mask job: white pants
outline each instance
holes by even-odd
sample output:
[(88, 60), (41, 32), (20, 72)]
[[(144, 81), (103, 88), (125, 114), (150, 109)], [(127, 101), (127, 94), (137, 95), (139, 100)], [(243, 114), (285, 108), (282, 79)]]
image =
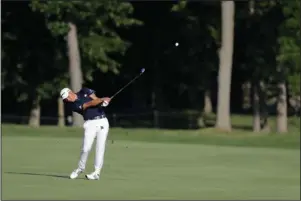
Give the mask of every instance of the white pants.
[(94, 168), (99, 174), (103, 165), (106, 141), (109, 130), (109, 123), (107, 119), (108, 118), (103, 118), (103, 119), (91, 120), (86, 121), (83, 126), (84, 128), (84, 134), (82, 146), (79, 163), (78, 164), (78, 168), (82, 170), (84, 170), (86, 166), (86, 164), (90, 150), (91, 150), (94, 140), (96, 137), (96, 142), (95, 149), (96, 147), (95, 159)]

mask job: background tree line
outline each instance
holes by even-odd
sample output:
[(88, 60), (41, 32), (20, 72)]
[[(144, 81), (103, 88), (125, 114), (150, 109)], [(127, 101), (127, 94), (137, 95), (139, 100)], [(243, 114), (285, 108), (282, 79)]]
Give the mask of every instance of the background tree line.
[[(253, 114), (253, 132), (270, 131), (269, 116), (277, 115), (277, 129), (281, 134), (288, 131), (287, 115), (300, 115), (300, 3), (296, 0), (253, 1), (189, 2), (184, 1), (174, 2), (123, 2), (115, 0), (105, 1), (41, 1), (33, 0), (28, 2), (6, 1), (2, 4), (2, 113), (29, 116), (28, 123), (32, 126), (40, 126), (40, 116), (58, 116), (58, 124), (64, 126), (65, 117), (71, 113), (64, 108), (59, 96), (59, 89), (68, 85), (75, 91), (84, 86), (94, 88), (99, 96), (109, 96), (138, 72), (140, 68), (146, 68), (147, 72), (144, 77), (121, 94), (107, 109), (108, 113), (120, 112), (134, 114), (140, 112), (153, 111), (187, 113), (194, 116), (197, 126), (204, 126), (203, 118), (212, 114), (216, 114), (215, 126), (220, 129), (231, 131), (231, 113)], [(78, 126), (82, 124), (82, 118), (74, 114), (73, 125)], [(179, 46), (175, 47), (174, 42), (179, 42)]]

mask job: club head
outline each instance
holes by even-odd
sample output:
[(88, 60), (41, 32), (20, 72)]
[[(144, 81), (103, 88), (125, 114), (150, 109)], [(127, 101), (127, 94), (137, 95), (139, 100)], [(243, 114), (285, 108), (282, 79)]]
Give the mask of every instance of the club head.
[(141, 74), (145, 72), (145, 68), (142, 68), (141, 70)]

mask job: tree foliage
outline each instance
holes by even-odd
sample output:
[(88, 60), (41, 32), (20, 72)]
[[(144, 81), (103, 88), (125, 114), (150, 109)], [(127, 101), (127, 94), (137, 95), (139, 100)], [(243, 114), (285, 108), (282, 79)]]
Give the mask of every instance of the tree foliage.
[(117, 73), (120, 66), (118, 59), (118, 55), (123, 55), (130, 44), (129, 42), (123, 40), (118, 33), (116, 29), (126, 28), (135, 25), (141, 25), (141, 22), (129, 16), (133, 13), (133, 8), (131, 4), (126, 2), (121, 2), (117, 0), (107, 1), (43, 1), (33, 0), (31, 4), (33, 11), (38, 11), (44, 14), (49, 29), (54, 36), (65, 36), (68, 30), (68, 21), (76, 24), (78, 31), (79, 44), (81, 51), (81, 56), (84, 64), (82, 68), (84, 72), (85, 78), (91, 81), (92, 79), (91, 75), (96, 68), (101, 70), (103, 72), (111, 71)]
[[(48, 110), (43, 106), (45, 98), (49, 100), (58, 94), (58, 88), (67, 85), (69, 80), (68, 61), (67, 34), (69, 30), (68, 23), (74, 23), (77, 27), (82, 69), (86, 84), (98, 91), (104, 95), (113, 92), (131, 78), (138, 68), (146, 67), (147, 71), (141, 85), (133, 85), (124, 96), (119, 97), (120, 104), (113, 104), (109, 109), (116, 110), (133, 107), (133, 110), (150, 109), (152, 104), (151, 95), (155, 87), (158, 91), (157, 97), (162, 103), (161, 109), (191, 109), (195, 111), (201, 111), (204, 91), (211, 90), (213, 111), (217, 108), (217, 74), (219, 60), (218, 55), (221, 44), (221, 15), (220, 2), (209, 1), (197, 2), (192, 1), (164, 2), (134, 2), (128, 3), (116, 0), (104, 1), (43, 1), (33, 0), (29, 2), (21, 2), (5, 1), (2, 5), (2, 89), (6, 97), (12, 97), (5, 100), (6, 104), (17, 105), (9, 102), (13, 99), (19, 100), (30, 100), (35, 93), (42, 99), (42, 111)], [(277, 94), (277, 84), (281, 79), (287, 81), (290, 90), (288, 94), (294, 96), (300, 94), (300, 3), (296, 0), (278, 0), (254, 1), (254, 9), (250, 15), (249, 2), (235, 2), (235, 23), (233, 67), (233, 72), (231, 88), (231, 112), (250, 112), (241, 109), (240, 103), (241, 95), (241, 84), (245, 82), (264, 83), (265, 90), (274, 102)], [(104, 87), (99, 84), (99, 79), (103, 83), (110, 83)], [(133, 27), (141, 25), (142, 21), (145, 26), (135, 29)], [(276, 111), (274, 105), (270, 104), (272, 112)], [(179, 46), (174, 46), (175, 42), (179, 42)], [(25, 103), (24, 108), (32, 104)]]
[(283, 69), (285, 74), (288, 79), (293, 94), (296, 95), (296, 94), (300, 95), (300, 76), (301, 72), (300, 51), (301, 40), (300, 29), (300, 15), (301, 9), (300, 2), (296, 0), (292, 0), (290, 1), (280, 1), (281, 5), (283, 14), (283, 23), (278, 27), (279, 35), (278, 39), (279, 51), (277, 57), (278, 66)]
[(171, 53), (178, 55), (173, 63), (173, 70), (179, 73), (180, 76), (186, 78), (181, 84), (179, 88), (180, 92), (188, 91), (189, 96), (191, 101), (200, 108), (202, 107), (202, 100), (200, 98), (200, 92), (204, 93), (206, 90), (210, 90), (212, 87), (212, 78), (214, 74), (217, 74), (218, 68), (218, 52), (221, 42), (221, 37), (220, 18), (216, 18), (220, 15), (220, 10), (218, 2), (196, 2), (180, 1), (171, 7), (171, 12), (175, 15), (178, 20), (177, 36), (180, 43), (179, 49)]
[[(55, 39), (50, 33), (45, 24), (41, 15), (37, 13), (32, 12), (28, 6), (28, 2), (24, 2), (17, 7), (12, 3), (7, 2), (4, 6), (5, 7), (5, 11), (2, 16), (3, 35), (2, 52), (4, 53), (2, 57), (2, 76), (3, 80), (2, 82), (4, 89), (9, 88), (13, 93), (18, 101), (23, 101), (28, 99), (34, 94), (40, 95), (42, 99), (48, 98), (57, 93), (52, 89), (60, 84), (60, 78), (68, 76), (60, 68), (61, 65), (53, 65), (63, 62), (56, 51), (59, 46), (60, 48), (60, 41)], [(18, 16), (27, 16), (22, 18)]]

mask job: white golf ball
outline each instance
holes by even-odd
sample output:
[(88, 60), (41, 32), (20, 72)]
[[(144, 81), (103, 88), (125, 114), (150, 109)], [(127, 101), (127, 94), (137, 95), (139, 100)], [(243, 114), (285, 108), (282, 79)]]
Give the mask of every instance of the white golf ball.
[(175, 44), (176, 47), (180, 45), (179, 44), (177, 41)]

